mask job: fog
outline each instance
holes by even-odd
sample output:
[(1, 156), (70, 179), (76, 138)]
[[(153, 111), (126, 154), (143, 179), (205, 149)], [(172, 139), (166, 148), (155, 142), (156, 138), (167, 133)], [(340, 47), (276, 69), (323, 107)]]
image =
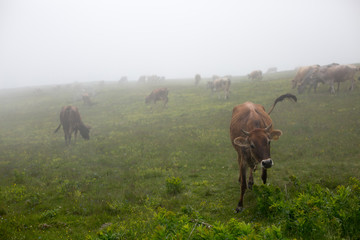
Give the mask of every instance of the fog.
[(212, 75), (244, 75), (253, 70), (258, 69), (265, 71), (270, 67), (277, 67), (279, 71), (291, 70), (300, 65), (337, 63), (344, 64), (360, 62), (360, 0), (321, 0), (315, 1), (305, 0), (255, 0), (251, 1), (235, 0), (142, 0), (115, 1), (73, 0), (49, 1), (45, 0), (0, 0), (0, 88), (96, 81), (117, 81), (122, 76), (126, 76), (131, 80), (137, 80), (140, 75), (156, 74), (168, 78), (193, 78), (196, 72), (207, 78)]

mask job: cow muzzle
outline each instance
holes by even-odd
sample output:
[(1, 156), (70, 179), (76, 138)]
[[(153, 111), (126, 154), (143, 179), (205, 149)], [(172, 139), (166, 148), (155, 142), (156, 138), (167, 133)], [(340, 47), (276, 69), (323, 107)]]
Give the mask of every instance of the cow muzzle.
[(267, 159), (261, 161), (261, 165), (262, 167), (268, 169), (266, 168), (271, 168), (274, 164), (271, 158)]

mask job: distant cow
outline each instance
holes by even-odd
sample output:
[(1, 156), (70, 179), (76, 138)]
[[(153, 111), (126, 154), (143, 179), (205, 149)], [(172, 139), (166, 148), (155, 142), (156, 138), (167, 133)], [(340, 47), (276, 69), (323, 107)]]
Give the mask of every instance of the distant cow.
[(208, 82), (208, 86), (212, 91), (213, 92), (218, 92), (218, 97), (220, 98), (219, 92), (224, 91), (224, 99), (228, 99), (229, 97), (231, 81), (230, 77), (223, 77), (217, 79), (212, 82)]
[(90, 96), (88, 93), (83, 93), (82, 95), (82, 99), (84, 103), (84, 105), (91, 106), (95, 104), (91, 101)]
[(122, 76), (119, 81), (119, 83), (124, 83), (128, 82), (128, 80), (127, 76)]
[(77, 107), (73, 106), (64, 106), (61, 111), (60, 114), (60, 123), (56, 130), (53, 132), (55, 133), (60, 129), (61, 125), (63, 126), (63, 130), (65, 135), (65, 142), (67, 145), (70, 144), (71, 138), (72, 133), (75, 132), (75, 141), (76, 143), (77, 132), (80, 131), (80, 135), (86, 140), (87, 140), (91, 137), (89, 137), (90, 127), (85, 125), (82, 121)]
[(201, 78), (200, 74), (196, 74), (195, 77), (195, 84), (196, 86), (200, 83), (201, 79)]
[(216, 81), (215, 80), (220, 78), (221, 77), (217, 75), (213, 75), (212, 77), (212, 81)]
[(305, 66), (299, 67), (293, 80), (292, 81), (292, 87), (294, 90), (297, 86), (302, 84), (304, 80), (308, 78), (314, 70), (315, 69), (320, 67), (320, 65), (312, 65), (310, 66)]
[(151, 102), (153, 102), (155, 105), (157, 101), (164, 101), (164, 108), (168, 102), (168, 94), (169, 90), (166, 88), (159, 88), (154, 90), (150, 93), (151, 94), (146, 97), (145, 102), (147, 104)]
[[(297, 101), (296, 95), (286, 94), (277, 98), (269, 112), (265, 112), (265, 108), (261, 105), (248, 102), (235, 106), (233, 109), (232, 117), (230, 125), (230, 136), (232, 144), (237, 153), (238, 157), (237, 158), (240, 170), (239, 181), (241, 184), (241, 195), (236, 210), (238, 212), (242, 210), (243, 206), (243, 199), (247, 188), (252, 189), (254, 181), (253, 178), (253, 172), (257, 169), (257, 165), (261, 162), (262, 172), (262, 180), (265, 185), (267, 178), (267, 169), (271, 167), (274, 163), (270, 155), (270, 142), (273, 140), (277, 140), (283, 133), (279, 130), (274, 130), (272, 124), (272, 120), (269, 116), (277, 103), (287, 98)], [(248, 167), (250, 168), (248, 184), (246, 182), (246, 171)]]
[(277, 68), (276, 67), (272, 67), (268, 69), (266, 73), (268, 74), (271, 73), (276, 73), (277, 72)]
[(254, 80), (262, 80), (262, 71), (260, 70), (256, 70), (254, 71), (249, 74), (248, 73), (248, 78)]

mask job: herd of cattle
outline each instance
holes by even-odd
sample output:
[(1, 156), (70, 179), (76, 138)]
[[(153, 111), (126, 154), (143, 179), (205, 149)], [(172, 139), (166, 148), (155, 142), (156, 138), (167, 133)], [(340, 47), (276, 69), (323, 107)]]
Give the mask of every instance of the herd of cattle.
[(335, 92), (334, 84), (337, 83), (337, 91), (339, 91), (340, 83), (349, 80), (351, 81), (351, 85), (349, 90), (353, 90), (355, 81), (355, 74), (360, 71), (360, 67), (353, 65), (342, 65), (335, 63), (323, 66), (315, 65), (300, 67), (297, 72), (294, 79), (292, 81), (292, 88), (297, 88), (299, 94), (303, 93), (307, 86), (309, 91), (313, 88), (315, 93), (319, 84), (324, 84), (326, 83), (330, 85), (330, 91), (333, 95)]
[[(249, 102), (234, 106), (230, 126), (230, 136), (231, 142), (236, 152), (240, 171), (239, 178), (241, 185), (241, 195), (236, 209), (237, 213), (243, 209), (243, 199), (247, 188), (251, 189), (254, 183), (253, 174), (260, 163), (262, 170), (262, 181), (266, 184), (267, 174), (267, 169), (271, 167), (274, 163), (270, 156), (270, 141), (279, 139), (282, 134), (280, 130), (273, 129), (273, 126), (270, 114), (277, 103), (286, 99), (297, 101), (296, 95), (286, 94), (279, 97), (275, 100), (271, 109), (266, 113), (264, 106)], [(300, 94), (308, 87), (313, 88), (315, 92), (319, 83), (329, 83), (331, 93), (335, 92), (334, 87), (334, 83), (338, 83), (338, 89), (341, 82), (348, 80), (352, 82), (350, 90), (354, 88), (354, 80), (355, 74), (360, 68), (352, 65), (329, 64), (325, 66), (314, 65), (299, 68), (292, 82), (292, 87), (297, 89)], [(81, 136), (88, 141), (89, 137), (90, 127), (85, 125), (82, 121), (77, 107), (73, 106), (66, 106), (61, 109), (60, 116), (60, 123), (55, 132), (57, 132), (62, 125), (64, 133), (66, 145), (70, 144), (72, 133), (75, 133), (75, 142), (78, 130)], [(206, 83), (208, 88), (213, 92), (219, 92), (224, 91), (225, 99), (229, 97), (231, 81), (231, 76), (227, 76), (223, 77), (213, 76), (213, 80)], [(158, 101), (164, 101), (164, 108), (168, 102), (168, 96), (169, 90), (166, 88), (159, 88), (152, 91), (145, 99), (145, 103), (155, 103)], [(263, 75), (261, 71), (254, 71), (247, 76), (252, 79)], [(83, 98), (84, 104), (93, 105), (88, 94), (83, 94)], [(201, 82), (201, 77), (198, 73), (195, 77), (195, 84), (197, 85)], [(246, 171), (248, 167), (250, 169), (248, 183), (246, 181)]]

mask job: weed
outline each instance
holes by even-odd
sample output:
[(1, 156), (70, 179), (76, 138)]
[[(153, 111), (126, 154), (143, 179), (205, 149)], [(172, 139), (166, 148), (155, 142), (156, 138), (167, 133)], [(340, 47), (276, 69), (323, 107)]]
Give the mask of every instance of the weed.
[(171, 177), (166, 179), (166, 190), (168, 194), (176, 195), (177, 194), (181, 192), (184, 188), (183, 183), (182, 185), (182, 180), (178, 177)]

